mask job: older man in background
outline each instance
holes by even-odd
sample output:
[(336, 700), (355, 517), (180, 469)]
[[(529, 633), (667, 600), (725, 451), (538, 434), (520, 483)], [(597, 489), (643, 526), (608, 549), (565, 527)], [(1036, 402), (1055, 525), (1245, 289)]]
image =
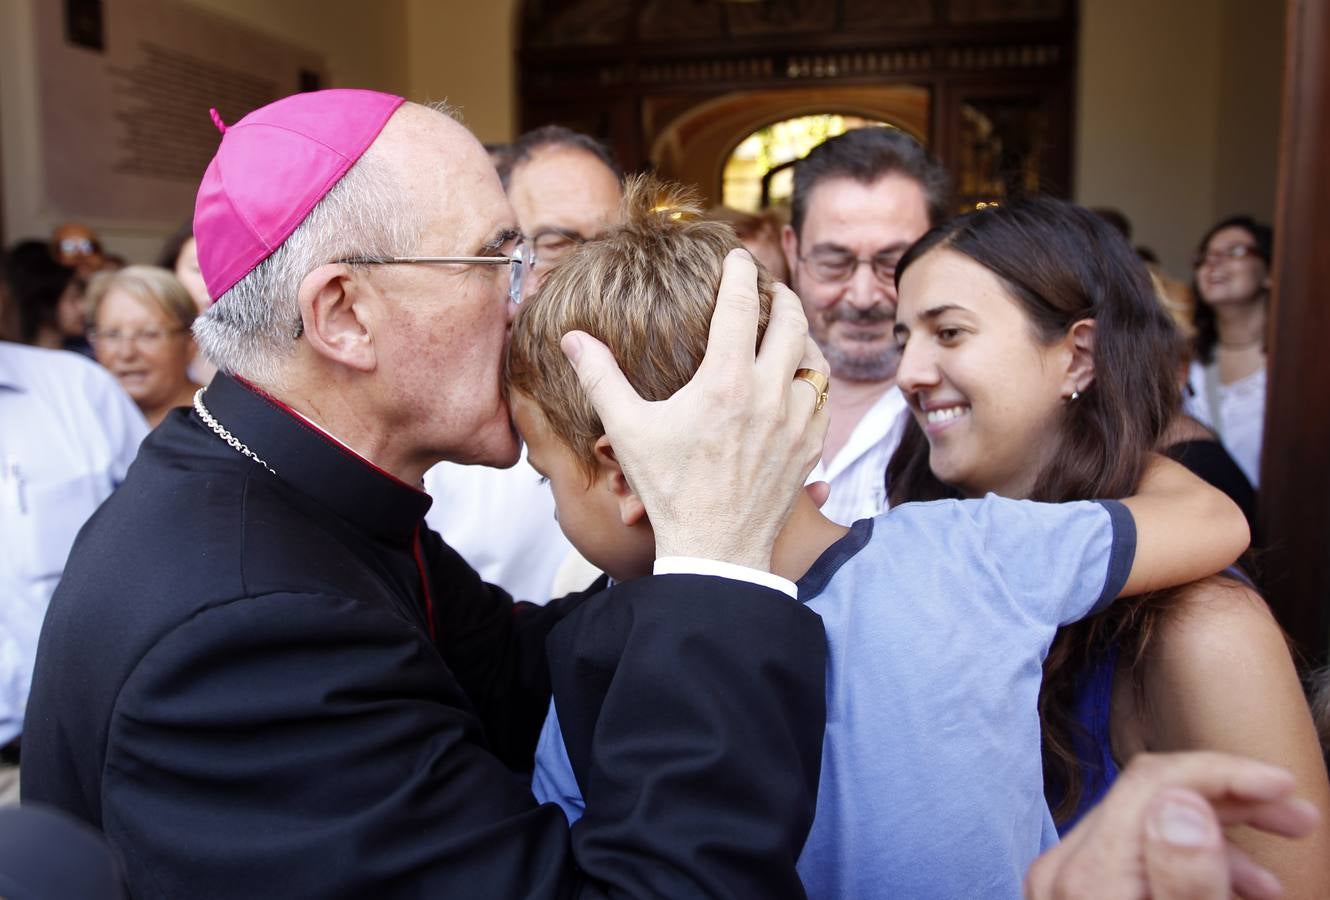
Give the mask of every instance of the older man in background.
[[(564, 339), (657, 526), (660, 573), (581, 604), (523, 607), (487, 585), (421, 521), (431, 501), (417, 486), (437, 460), (511, 465), (518, 447), (500, 385), (501, 358), (524, 263), (516, 220), (482, 146), (449, 115), (376, 92), (340, 90), (288, 96), (228, 127), (200, 188), (194, 223), (201, 269), (214, 303), (194, 328), (220, 372), (189, 410), (175, 410), (148, 438), (125, 483), (79, 537), (43, 628), (24, 744), (23, 792), (99, 827), (122, 858), (134, 897), (307, 896), (802, 896), (793, 864), (812, 819), (824, 712), (825, 645), (818, 619), (794, 600), (793, 586), (767, 573), (773, 541), (826, 429), (813, 392), (792, 381), (797, 366), (826, 366), (806, 341), (796, 299), (784, 293), (755, 359), (756, 287), (751, 261), (730, 260), (703, 373), (675, 399), (648, 405), (614, 386), (602, 349), (583, 335)], [(588, 818), (572, 837), (557, 806), (539, 807), (514, 771), (528, 767), (551, 692), (545, 637), (568, 726), (587, 749)]]
[[(575, 552), (555, 521), (553, 500), (548, 487), (527, 461), (524, 447), (517, 463), (509, 469), (441, 462), (425, 475), (425, 487), (435, 502), (426, 520), (488, 582), (499, 585), (516, 597), (543, 604), (550, 598), (556, 573)], [(533, 268), (522, 289), (528, 296), (537, 289), (545, 274), (575, 247), (619, 222), (622, 174), (609, 149), (594, 139), (560, 126), (547, 126), (526, 133), (499, 155), (498, 171), (524, 237), (533, 252)], [(575, 576), (570, 587), (584, 587), (595, 578), (593, 570), (578, 584)]]

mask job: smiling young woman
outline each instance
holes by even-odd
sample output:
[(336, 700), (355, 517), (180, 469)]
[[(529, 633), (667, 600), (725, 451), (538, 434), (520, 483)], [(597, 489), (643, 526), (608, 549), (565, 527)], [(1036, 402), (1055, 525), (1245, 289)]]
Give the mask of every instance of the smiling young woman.
[[(931, 231), (905, 255), (897, 269), (899, 296), (896, 331), (903, 350), (897, 378), (915, 417), (887, 473), (892, 503), (993, 493), (1047, 501), (1122, 497), (1132, 492), (1180, 406), (1174, 362), (1180, 337), (1155, 298), (1146, 271), (1124, 240), (1090, 212), (1060, 201), (1031, 197), (963, 216)], [(1220, 750), (1275, 762), (1297, 773), (1300, 793), (1330, 813), (1330, 791), (1310, 715), (1281, 630), (1243, 574), (1235, 570), (1177, 589), (1117, 602), (1100, 615), (1061, 630), (1047, 658), (1040, 700), (1047, 796), (1060, 827), (1067, 828), (1108, 790), (1120, 767), (1141, 751)], [(1303, 842), (1276, 844), (1246, 832), (1234, 840), (1282, 879), (1291, 896), (1323, 897), (1330, 893), (1330, 837), (1325, 824)]]
[(1193, 292), (1197, 299), (1195, 356), (1189, 375), (1190, 392), (1186, 400), (1187, 412), (1214, 429), (1254, 486), (1259, 483), (1266, 386), (1265, 334), (1273, 240), (1272, 229), (1247, 216), (1234, 216), (1212, 226), (1200, 243), (1195, 260)]

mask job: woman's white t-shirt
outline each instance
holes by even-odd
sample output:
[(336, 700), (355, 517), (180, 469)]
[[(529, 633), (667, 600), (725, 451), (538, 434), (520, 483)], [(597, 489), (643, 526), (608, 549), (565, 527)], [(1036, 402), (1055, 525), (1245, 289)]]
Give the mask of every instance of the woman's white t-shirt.
[(1259, 486), (1259, 480), (1266, 392), (1266, 367), (1225, 386), (1220, 382), (1216, 365), (1205, 366), (1193, 361), (1189, 374), (1190, 391), (1183, 402), (1185, 412), (1217, 431), (1223, 444), (1255, 488)]

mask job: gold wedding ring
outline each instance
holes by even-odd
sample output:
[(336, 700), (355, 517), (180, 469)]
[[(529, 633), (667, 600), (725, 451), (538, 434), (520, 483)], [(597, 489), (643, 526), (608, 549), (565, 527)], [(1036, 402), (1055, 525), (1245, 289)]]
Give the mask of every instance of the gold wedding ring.
[(810, 384), (818, 394), (815, 406), (814, 412), (822, 411), (828, 397), (829, 377), (816, 369), (808, 368), (798, 368), (794, 374), (794, 380), (802, 380)]

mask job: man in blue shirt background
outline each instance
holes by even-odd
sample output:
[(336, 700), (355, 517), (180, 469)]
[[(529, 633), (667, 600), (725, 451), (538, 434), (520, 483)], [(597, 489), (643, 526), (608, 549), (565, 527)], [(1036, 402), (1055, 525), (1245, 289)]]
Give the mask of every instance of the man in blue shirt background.
[(103, 368), (74, 354), (0, 342), (0, 492), (0, 637), (0, 787), (0, 804), (17, 802), (19, 745), (38, 636), (48, 602), (59, 580), (73, 540), (86, 520), (123, 479), (148, 428), (136, 406)]

